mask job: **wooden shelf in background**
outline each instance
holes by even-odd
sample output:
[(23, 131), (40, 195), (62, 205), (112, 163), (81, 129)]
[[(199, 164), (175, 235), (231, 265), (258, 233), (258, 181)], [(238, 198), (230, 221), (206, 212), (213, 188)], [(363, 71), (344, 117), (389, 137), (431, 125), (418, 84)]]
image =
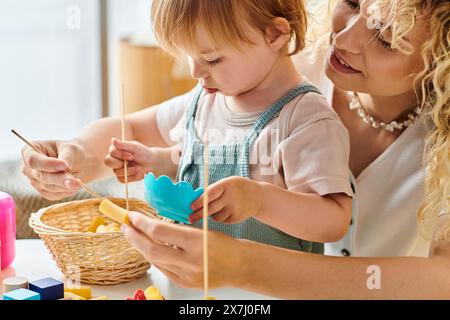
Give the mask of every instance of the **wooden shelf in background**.
[(126, 38), (120, 41), (120, 81), (124, 83), (125, 87), (125, 113), (131, 113), (147, 107), (155, 105), (174, 97), (190, 91), (198, 82), (193, 79), (186, 73), (179, 77), (174, 76), (174, 67), (178, 67), (180, 62), (176, 62), (174, 58), (169, 55), (156, 46), (152, 47), (148, 46), (139, 46), (131, 45)]

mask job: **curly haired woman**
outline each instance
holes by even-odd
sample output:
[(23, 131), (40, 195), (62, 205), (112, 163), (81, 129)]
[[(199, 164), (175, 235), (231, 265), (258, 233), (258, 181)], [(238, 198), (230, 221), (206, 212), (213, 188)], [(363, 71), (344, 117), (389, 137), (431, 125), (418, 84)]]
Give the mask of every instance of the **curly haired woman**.
[[(333, 11), (331, 21), (313, 17), (309, 20), (330, 29), (326, 37), (315, 27), (309, 28), (314, 38), (314, 61), (305, 55), (294, 57), (300, 71), (321, 89), (350, 134), (350, 168), (356, 180), (356, 208), (350, 230), (343, 241), (325, 244), (325, 255), (293, 251), (250, 241), (233, 239), (215, 231), (209, 234), (209, 283), (211, 287), (230, 286), (288, 299), (381, 299), (450, 298), (450, 219), (449, 215), (450, 165), (450, 1), (424, 0), (330, 0)], [(106, 137), (120, 136), (120, 119), (103, 119), (88, 127), (73, 141), (35, 142), (44, 150), (48, 150), (48, 158), (42, 157), (28, 148), (24, 148), (24, 172), (43, 196), (55, 199), (76, 192), (79, 187), (64, 186), (64, 174), (54, 169), (68, 160), (71, 169), (87, 182), (112, 173), (102, 164), (111, 140)], [(182, 286), (201, 288), (203, 284), (202, 245), (202, 231), (197, 229), (153, 221), (133, 212), (130, 217), (133, 226), (124, 230), (127, 239), (149, 260), (176, 283)], [(128, 116), (127, 123), (143, 126), (156, 125), (156, 109)], [(154, 138), (142, 141), (139, 130), (129, 130), (126, 136), (152, 147), (168, 147), (166, 140), (155, 132)], [(370, 273), (377, 269), (380, 282), (370, 283)]]

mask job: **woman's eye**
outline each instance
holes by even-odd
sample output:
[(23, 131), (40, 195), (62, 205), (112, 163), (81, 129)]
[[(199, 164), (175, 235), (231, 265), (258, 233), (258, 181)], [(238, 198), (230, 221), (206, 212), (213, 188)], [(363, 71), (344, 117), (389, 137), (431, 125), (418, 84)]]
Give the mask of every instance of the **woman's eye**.
[(384, 49), (385, 49), (389, 51), (394, 51), (394, 48), (393, 50), (392, 45), (391, 43), (386, 41), (380, 36), (378, 36), (378, 41)]
[(381, 39), (379, 39), (380, 42), (382, 46), (386, 49), (391, 48), (391, 44)]
[(217, 65), (222, 62), (222, 58), (218, 58), (218, 59), (211, 61), (206, 61), (208, 65), (212, 66)]
[(354, 9), (358, 9), (359, 7), (359, 1), (345, 0), (344, 1), (350, 8)]

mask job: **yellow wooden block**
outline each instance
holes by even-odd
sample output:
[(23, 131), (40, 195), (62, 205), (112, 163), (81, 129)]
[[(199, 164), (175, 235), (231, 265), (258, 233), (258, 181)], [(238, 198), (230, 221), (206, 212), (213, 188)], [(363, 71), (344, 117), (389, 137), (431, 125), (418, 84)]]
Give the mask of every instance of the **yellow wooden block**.
[(147, 300), (165, 300), (165, 298), (161, 295), (160, 291), (157, 287), (153, 286), (151, 286), (144, 291), (145, 296)]
[(104, 296), (100, 296), (98, 297), (92, 298), (89, 300), (109, 300), (108, 297)]
[(64, 300), (87, 300), (87, 299), (74, 293), (65, 291), (64, 294)]
[(64, 293), (69, 292), (73, 294), (77, 295), (89, 300), (90, 299), (92, 298), (92, 292), (91, 287), (87, 286), (81, 286), (78, 288), (64, 288)]
[(97, 229), (99, 226), (104, 224), (105, 223), (105, 219), (99, 216), (97, 216), (93, 218), (89, 227), (88, 231), (91, 232), (95, 233)]
[(121, 224), (130, 224), (128, 217), (128, 211), (115, 204), (109, 200), (105, 199), (100, 203), (99, 210), (102, 213), (113, 220)]

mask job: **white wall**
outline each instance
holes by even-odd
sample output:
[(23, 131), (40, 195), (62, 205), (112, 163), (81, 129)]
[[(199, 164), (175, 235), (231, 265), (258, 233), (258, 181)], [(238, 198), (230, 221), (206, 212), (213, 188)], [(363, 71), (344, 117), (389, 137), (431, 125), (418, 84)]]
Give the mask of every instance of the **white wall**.
[[(99, 2), (94, 0), (0, 0), (0, 160), (18, 158), (22, 144), (9, 131), (14, 128), (30, 139), (66, 139), (71, 137), (85, 125), (101, 115), (101, 91), (99, 7)], [(66, 10), (73, 5), (80, 10), (80, 30), (75, 24), (68, 25), (74, 15)]]
[[(30, 140), (51, 139), (67, 139), (72, 137), (85, 125), (101, 116), (102, 107), (100, 45), (100, 0), (0, 0), (0, 160), (19, 158), (23, 144), (10, 133), (10, 129), (15, 128)], [(113, 115), (119, 115), (120, 105), (119, 42), (122, 37), (131, 37), (137, 43), (149, 45), (154, 44), (150, 19), (151, 0), (107, 0), (108, 57), (109, 112)], [(66, 11), (73, 6), (80, 9), (80, 30), (67, 25), (73, 22), (73, 12)]]

